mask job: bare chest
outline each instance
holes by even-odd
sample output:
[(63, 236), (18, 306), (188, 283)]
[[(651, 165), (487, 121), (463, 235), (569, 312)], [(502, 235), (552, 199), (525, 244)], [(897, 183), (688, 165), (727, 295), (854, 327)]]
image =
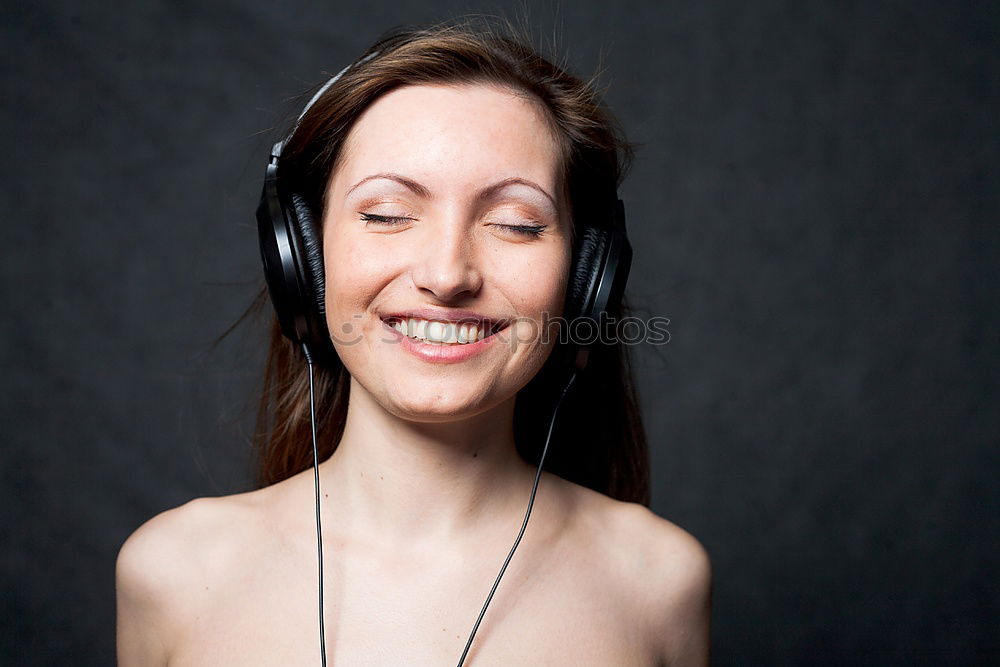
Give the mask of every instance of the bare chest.
[[(505, 555), (489, 549), (472, 562), (443, 558), (438, 562), (405, 559), (373, 559), (331, 552), (325, 564), (324, 622), (328, 664), (351, 665), (456, 665)], [(519, 550), (500, 584), (470, 650), (466, 665), (653, 665), (654, 661), (635, 609), (610, 572), (601, 572), (600, 563), (584, 562), (564, 554)], [(272, 557), (249, 559), (218, 583), (204, 582), (207, 588), (172, 655), (169, 665), (320, 665), (315, 558)]]

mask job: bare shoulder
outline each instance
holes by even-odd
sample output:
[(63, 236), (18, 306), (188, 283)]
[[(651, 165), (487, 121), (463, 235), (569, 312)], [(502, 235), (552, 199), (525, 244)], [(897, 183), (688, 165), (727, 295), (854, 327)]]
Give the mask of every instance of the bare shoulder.
[(171, 649), (183, 633), (188, 622), (196, 616), (219, 577), (238, 556), (240, 548), (254, 525), (259, 491), (222, 497), (199, 498), (158, 514), (144, 523), (129, 536), (120, 549), (116, 561), (117, 626), (119, 664), (166, 664)]
[(577, 522), (581, 527), (580, 537), (591, 545), (600, 544), (603, 558), (617, 573), (611, 582), (630, 597), (637, 622), (647, 626), (651, 644), (662, 664), (694, 665), (707, 664), (708, 654), (712, 575), (710, 558), (699, 541), (683, 529), (640, 504), (619, 501), (574, 484), (577, 508)]
[(656, 514), (647, 507), (634, 503), (623, 503), (609, 499), (613, 504), (609, 509), (609, 519), (617, 524), (622, 546), (632, 546), (636, 565), (644, 575), (642, 579), (646, 582), (657, 581), (664, 586), (658, 591), (663, 600), (673, 606), (678, 607), (691, 603), (700, 603), (709, 590), (711, 581), (711, 562), (706, 550), (698, 540), (679, 526)]
[(199, 567), (218, 562), (239, 535), (241, 526), (245, 526), (252, 517), (256, 492), (228, 496), (196, 498), (180, 506), (163, 512), (146, 521), (128, 537), (119, 552), (115, 571), (125, 584), (134, 583), (154, 587), (165, 584), (176, 584), (179, 577), (195, 575)]

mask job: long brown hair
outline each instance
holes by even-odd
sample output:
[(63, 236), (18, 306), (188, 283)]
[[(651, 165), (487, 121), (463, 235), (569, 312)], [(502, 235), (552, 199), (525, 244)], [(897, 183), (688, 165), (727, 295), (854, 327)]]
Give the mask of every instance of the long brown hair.
[[(380, 39), (308, 110), (282, 151), (282, 169), (321, 220), (327, 183), (340, 158), (342, 145), (355, 121), (381, 95), (405, 85), (480, 83), (496, 85), (530, 96), (542, 105), (563, 151), (564, 179), (574, 225), (608, 210), (627, 168), (633, 152), (593, 86), (578, 79), (519, 41), (490, 26), (477, 26), (469, 20), (426, 28), (398, 30)], [(545, 468), (559, 476), (621, 500), (649, 504), (649, 468), (646, 438), (639, 411), (628, 347), (619, 342), (594, 346), (585, 375), (578, 377), (562, 406)], [(257, 418), (258, 483), (265, 487), (312, 467), (307, 364), (300, 348), (283, 337), (274, 316)], [(537, 463), (563, 376), (555, 361), (562, 356), (554, 353), (540, 372), (517, 395), (513, 428), (519, 453), (527, 462)], [(324, 366), (315, 366), (316, 420), (320, 461), (333, 454), (343, 433), (349, 397), (349, 374), (338, 358)], [(266, 308), (267, 291), (263, 287), (255, 303)], [(615, 316), (620, 320), (628, 308), (623, 304)]]

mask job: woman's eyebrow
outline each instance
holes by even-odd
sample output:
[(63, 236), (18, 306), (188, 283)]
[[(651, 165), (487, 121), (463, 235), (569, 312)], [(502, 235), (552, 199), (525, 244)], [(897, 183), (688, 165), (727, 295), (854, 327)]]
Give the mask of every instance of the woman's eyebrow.
[(477, 197), (481, 200), (485, 200), (493, 196), (499, 191), (511, 185), (518, 184), (524, 185), (537, 191), (547, 198), (555, 210), (559, 210), (555, 200), (546, 190), (537, 184), (529, 180), (518, 177), (510, 177), (483, 189)]
[[(345, 195), (349, 196), (352, 192), (366, 182), (377, 179), (387, 179), (401, 184), (419, 196), (428, 199), (431, 195), (429, 189), (413, 180), (398, 174), (389, 172), (382, 172), (365, 177), (349, 188)], [(482, 189), (476, 197), (480, 200), (486, 200), (493, 196), (499, 191), (512, 185), (519, 184), (532, 188), (546, 197), (554, 208), (558, 209), (555, 200), (544, 188), (529, 180), (518, 177), (510, 177)]]
[(377, 179), (388, 179), (399, 183), (403, 185), (419, 196), (426, 198), (430, 198), (430, 192), (427, 188), (416, 182), (401, 175), (389, 172), (384, 172), (368, 176), (362, 179), (349, 188), (345, 195), (345, 197), (350, 195), (353, 191), (366, 182)]

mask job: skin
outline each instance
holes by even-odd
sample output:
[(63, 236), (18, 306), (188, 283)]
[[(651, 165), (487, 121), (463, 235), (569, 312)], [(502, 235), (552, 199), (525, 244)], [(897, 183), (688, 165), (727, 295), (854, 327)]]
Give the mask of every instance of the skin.
[[(412, 307), (461, 308), (538, 324), (544, 312), (559, 314), (570, 261), (570, 239), (558, 148), (539, 106), (526, 98), (495, 87), (422, 85), (398, 89), (377, 100), (356, 123), (328, 189), (324, 228), (328, 322), (336, 347), (352, 377), (346, 432), (334, 455), (320, 465), (325, 559), (326, 644), (329, 660), (343, 664), (455, 665), (480, 608), (520, 526), (534, 472), (515, 452), (512, 425), (514, 397), (546, 360), (551, 344), (527, 335), (459, 363), (433, 364), (409, 354), (387, 334), (379, 315)], [(530, 524), (479, 630), (467, 665), (702, 665), (708, 662), (710, 567), (705, 551), (691, 535), (639, 505), (619, 502), (543, 472)], [(263, 490), (217, 498), (201, 498), (152, 518), (126, 541), (117, 559), (118, 647), (120, 665), (238, 665), (319, 664), (312, 469)], [(540, 236), (526, 237), (505, 226), (545, 225)], [(392, 226), (365, 221), (365, 214), (409, 218)], [(482, 192), (509, 177), (531, 182), (505, 186), (483, 199)], [(385, 173), (397, 174), (420, 188), (407, 187)]]

